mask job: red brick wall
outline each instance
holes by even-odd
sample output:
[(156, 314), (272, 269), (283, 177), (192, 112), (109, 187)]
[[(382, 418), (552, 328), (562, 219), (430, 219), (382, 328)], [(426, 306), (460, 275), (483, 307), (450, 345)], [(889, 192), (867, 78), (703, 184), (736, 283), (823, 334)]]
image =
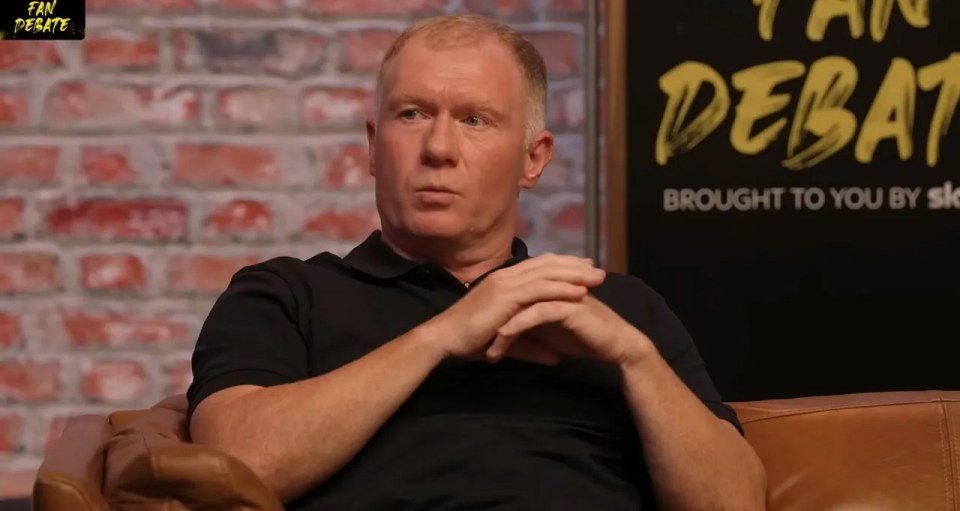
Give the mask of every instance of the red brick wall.
[(551, 74), (549, 124), (558, 136), (557, 155), (538, 188), (524, 197), (524, 233), (535, 251), (583, 252), (583, 0), (88, 0), (88, 38), (82, 42), (0, 42), (0, 496), (28, 493), (36, 467), (69, 416), (148, 406), (168, 394), (183, 391), (190, 380), (189, 357), (196, 333), (212, 301), (238, 267), (281, 253), (305, 257), (326, 249), (342, 254), (378, 225), (366, 165), (362, 122), (369, 109), (372, 80), (381, 52), (408, 21), (440, 12), (471, 11), (497, 15), (526, 32), (545, 54)]

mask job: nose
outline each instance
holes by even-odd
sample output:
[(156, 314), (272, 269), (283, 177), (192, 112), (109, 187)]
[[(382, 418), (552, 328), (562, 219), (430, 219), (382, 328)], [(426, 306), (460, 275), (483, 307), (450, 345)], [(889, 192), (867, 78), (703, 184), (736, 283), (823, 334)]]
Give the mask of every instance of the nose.
[(437, 115), (433, 120), (429, 129), (425, 134), (421, 157), (421, 163), (426, 166), (433, 167), (454, 167), (458, 165), (458, 145), (455, 122), (448, 115)]

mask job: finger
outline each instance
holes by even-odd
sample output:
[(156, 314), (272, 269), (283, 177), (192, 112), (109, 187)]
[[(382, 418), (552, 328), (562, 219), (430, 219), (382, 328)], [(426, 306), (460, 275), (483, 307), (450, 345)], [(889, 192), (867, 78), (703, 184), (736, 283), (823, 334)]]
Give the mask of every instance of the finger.
[(526, 338), (521, 338), (513, 343), (508, 349), (504, 355), (504, 357), (514, 358), (540, 364), (549, 365), (555, 365), (559, 363), (560, 359), (560, 354), (546, 346), (536, 341)]
[(594, 266), (592, 260), (585, 258), (550, 254), (524, 261), (507, 269), (513, 281), (519, 286), (524, 286), (535, 280), (552, 280), (593, 287), (600, 284), (605, 277), (606, 272)]
[(554, 265), (550, 266), (545, 266), (536, 271), (532, 271), (527, 277), (530, 280), (536, 280), (540, 279), (545, 280), (565, 282), (590, 287), (595, 287), (601, 284), (605, 280), (606, 272), (599, 268), (591, 266), (579, 265)]
[(518, 336), (517, 335), (511, 336), (504, 336), (499, 334), (495, 336), (494, 340), (486, 350), (486, 356), (489, 361), (494, 362), (499, 361), (511, 347)]
[(593, 260), (589, 258), (551, 253), (546, 253), (538, 256), (530, 257), (511, 267), (516, 268), (522, 268), (529, 270), (543, 266), (561, 264), (567, 264), (593, 266)]
[(552, 301), (534, 303), (514, 316), (498, 330), (498, 338), (501, 337), (507, 338), (514, 337), (525, 331), (544, 324), (558, 322), (564, 319), (569, 312), (572, 304), (568, 302)]
[(567, 256), (553, 256), (544, 258), (536, 266), (524, 271), (527, 278), (532, 279), (557, 280), (568, 283), (595, 286), (602, 282), (607, 273), (594, 265), (592, 260), (587, 258)]
[(579, 301), (586, 297), (589, 291), (587, 287), (570, 283), (546, 280), (541, 280), (530, 283), (523, 287), (516, 290), (511, 299), (523, 307), (534, 303), (556, 301)]

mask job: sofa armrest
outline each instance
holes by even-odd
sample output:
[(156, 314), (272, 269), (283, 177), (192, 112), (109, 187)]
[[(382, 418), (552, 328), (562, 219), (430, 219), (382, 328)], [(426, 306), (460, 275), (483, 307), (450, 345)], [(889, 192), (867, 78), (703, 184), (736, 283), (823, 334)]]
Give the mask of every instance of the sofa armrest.
[(765, 465), (768, 478), (768, 507), (771, 511), (852, 509), (876, 511), (957, 511), (956, 497), (960, 483), (956, 468), (960, 459), (957, 447), (960, 442), (956, 425), (960, 423), (960, 391), (889, 391), (732, 403), (744, 427), (746, 437)]
[(278, 497), (241, 461), (220, 451), (204, 445), (185, 442), (177, 432), (182, 432), (184, 416), (177, 411), (161, 408), (154, 408), (143, 413), (112, 437), (106, 445), (106, 458), (104, 493), (113, 510), (168, 510), (171, 502), (188, 509), (228, 509), (252, 511), (283, 511), (283, 506)]
[(32, 500), (33, 510), (40, 511), (109, 511), (102, 492), (104, 461), (104, 442), (114, 433), (105, 416), (85, 415), (71, 419), (65, 426), (59, 438), (45, 458), (39, 469), (33, 490)]
[(107, 485), (104, 490), (112, 510), (166, 510), (172, 500), (187, 509), (231, 509), (255, 511), (282, 511), (283, 507), (277, 496), (245, 465), (237, 459), (209, 447), (190, 443), (175, 443), (166, 439), (152, 438), (132, 432), (115, 436), (109, 447), (115, 451), (107, 460)]

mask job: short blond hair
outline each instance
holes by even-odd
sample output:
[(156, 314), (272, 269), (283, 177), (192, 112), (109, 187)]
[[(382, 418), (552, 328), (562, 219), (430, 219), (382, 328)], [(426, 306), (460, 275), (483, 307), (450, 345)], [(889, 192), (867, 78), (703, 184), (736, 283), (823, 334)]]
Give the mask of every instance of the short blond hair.
[(444, 46), (477, 44), (487, 37), (493, 36), (510, 50), (520, 67), (527, 95), (528, 105), (526, 133), (528, 142), (538, 132), (545, 129), (547, 102), (547, 78), (546, 67), (542, 56), (532, 43), (511, 27), (501, 22), (480, 15), (466, 14), (459, 14), (434, 17), (415, 23), (402, 32), (392, 44), (382, 59), (377, 77), (376, 88), (376, 99), (378, 107), (382, 98), (385, 75), (389, 65), (406, 43), (415, 36), (422, 35), (431, 43)]

